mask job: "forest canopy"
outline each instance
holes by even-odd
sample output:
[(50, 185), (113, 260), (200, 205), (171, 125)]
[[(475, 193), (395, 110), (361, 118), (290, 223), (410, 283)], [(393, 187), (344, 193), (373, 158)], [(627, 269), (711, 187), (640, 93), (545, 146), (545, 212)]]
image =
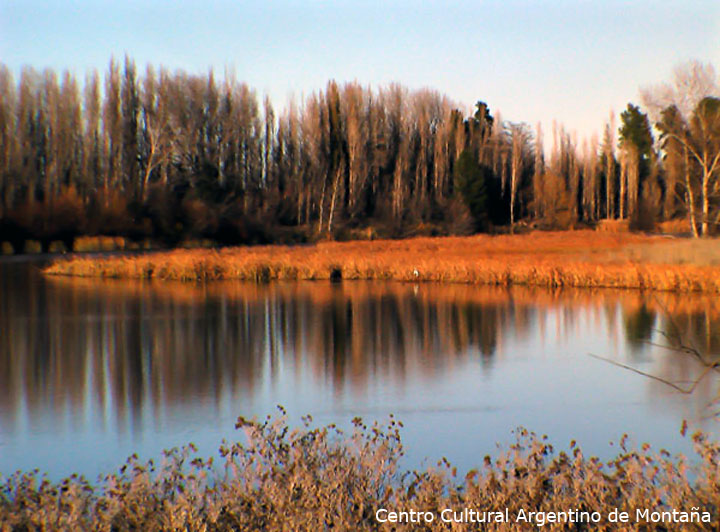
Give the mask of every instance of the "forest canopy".
[[(563, 228), (595, 224), (602, 219), (626, 219), (633, 228), (648, 229), (660, 220), (688, 219), (695, 236), (713, 234), (720, 220), (720, 104), (717, 79), (711, 66), (692, 62), (676, 71), (674, 83), (645, 91), (649, 114), (631, 102), (620, 116), (619, 129), (610, 116), (601, 142), (597, 137), (580, 141), (560, 126), (554, 128), (547, 162), (541, 127), (504, 121), (486, 102), (478, 101), (469, 117), (450, 98), (430, 89), (410, 90), (398, 84), (372, 88), (355, 83), (328, 82), (326, 87), (278, 112), (252, 88), (233, 79), (216, 80), (214, 74), (196, 75), (149, 66), (141, 74), (128, 56), (122, 63), (112, 59), (103, 75), (92, 70), (81, 84), (72, 73), (24, 68), (16, 81), (8, 68), (0, 64), (0, 238), (19, 252), (28, 238), (40, 241), (44, 249), (58, 239), (70, 249), (79, 235), (116, 235), (135, 240), (152, 239), (171, 246), (190, 238), (207, 238), (219, 244), (304, 241), (319, 238), (397, 237), (418, 234), (458, 234), (524, 227)], [(677, 76), (703, 78), (690, 103)]]

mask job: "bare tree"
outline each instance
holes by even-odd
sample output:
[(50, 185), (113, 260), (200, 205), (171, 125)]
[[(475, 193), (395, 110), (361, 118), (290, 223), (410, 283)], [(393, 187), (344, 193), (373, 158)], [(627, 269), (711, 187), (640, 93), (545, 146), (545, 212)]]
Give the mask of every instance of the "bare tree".
[(121, 171), (122, 129), (120, 100), (121, 84), (118, 64), (113, 57), (110, 61), (105, 80), (105, 94), (103, 110), (103, 135), (105, 146), (104, 150), (107, 155), (107, 173), (103, 184), (105, 188), (115, 187), (120, 189), (122, 184), (120, 176)]
[(102, 141), (100, 128), (101, 102), (99, 83), (99, 77), (97, 71), (93, 70), (86, 79), (85, 85), (84, 104), (84, 117), (85, 121), (84, 130), (84, 156), (83, 171), (86, 176), (91, 176), (91, 184), (93, 189), (97, 189), (102, 172)]
[(352, 215), (356, 214), (367, 174), (367, 152), (368, 136), (367, 131), (368, 125), (365, 113), (363, 90), (357, 83), (345, 85), (342, 92), (343, 115), (346, 119), (347, 152), (348, 158), (347, 167), (347, 181), (345, 185), (345, 196), (344, 207)]
[(11, 72), (6, 66), (0, 64), (0, 218), (2, 218), (6, 208), (10, 207), (14, 188), (11, 178), (13, 163), (16, 159), (17, 141), (16, 125), (14, 112), (17, 105), (17, 97)]
[(652, 86), (642, 88), (640, 92), (643, 104), (648, 110), (651, 119), (655, 122), (661, 120), (663, 111), (674, 105), (682, 117), (688, 119), (694, 112), (701, 100), (708, 96), (716, 96), (720, 95), (719, 79), (712, 64), (701, 62), (697, 60), (692, 60), (677, 65), (673, 71), (671, 81)]
[(581, 195), (582, 197), (582, 210), (584, 219), (590, 221), (596, 219), (596, 205), (597, 197), (596, 193), (597, 175), (597, 137), (593, 136), (590, 145), (585, 138), (582, 143), (582, 156), (581, 163), (582, 185)]
[(538, 220), (542, 214), (540, 209), (541, 205), (542, 183), (541, 179), (545, 171), (544, 149), (543, 138), (543, 134), (541, 122), (537, 122), (536, 127), (534, 154), (533, 190), (533, 196), (532, 200), (533, 210), (533, 217)]
[(135, 63), (127, 55), (125, 58), (121, 90), (122, 134), (122, 179), (131, 187), (139, 182), (138, 147), (138, 126), (140, 107)]
[(166, 107), (169, 102), (163, 97), (164, 91), (157, 85), (164, 86), (167, 82), (163, 79), (166, 74), (161, 74), (159, 82), (152, 67), (148, 65), (144, 78), (141, 96), (142, 106), (142, 136), (144, 147), (142, 159), (143, 171), (141, 186), (141, 196), (143, 200), (147, 199), (148, 188), (153, 171), (161, 166), (170, 162), (172, 155), (174, 136), (170, 119), (170, 115)]
[[(695, 236), (708, 235), (711, 219), (711, 198), (719, 192), (718, 177), (720, 170), (720, 109), (719, 105), (720, 85), (713, 66), (692, 61), (676, 67), (671, 82), (644, 89), (642, 93), (643, 100), (661, 133), (661, 143), (666, 156), (674, 165), (673, 171), (677, 169), (678, 151), (682, 150), (685, 192), (692, 231)], [(698, 228), (698, 214), (702, 227)]]
[(564, 153), (564, 157), (569, 186), (572, 220), (573, 224), (579, 218), (581, 186), (580, 180), (581, 164), (578, 154), (578, 147), (577, 132), (574, 131), (572, 134), (565, 134)]
[(262, 161), (263, 185), (266, 190), (271, 190), (277, 198), (281, 192), (277, 189), (280, 185), (275, 178), (273, 170), (273, 159), (272, 155), (275, 148), (275, 134), (276, 130), (275, 125), (275, 113), (270, 98), (266, 95), (263, 102), (264, 110), (264, 121), (262, 147), (263, 154)]
[(510, 190), (510, 229), (512, 234), (514, 232), (515, 216), (515, 207), (517, 200), (517, 193), (521, 178), (526, 165), (526, 161), (531, 150), (531, 143), (532, 135), (528, 125), (523, 123), (508, 123), (507, 128), (511, 143), (510, 180), (509, 186)]
[[(396, 84), (373, 90), (352, 82), (341, 87), (332, 81), (322, 90), (282, 110), (274, 110), (268, 99), (259, 102), (255, 91), (228, 75), (218, 84), (212, 72), (200, 76), (149, 67), (139, 76), (131, 59), (126, 57), (122, 65), (111, 59), (102, 87), (96, 72), (86, 78), (83, 99), (71, 74), (24, 70), (17, 86), (0, 66), (0, 205), (4, 214), (23, 191), (36, 202), (55, 196), (67, 185), (75, 186), (85, 199), (104, 198), (106, 208), (111, 203), (107, 191), (114, 188), (116, 198), (136, 199), (144, 203), (128, 232), (150, 227), (154, 236), (167, 229), (176, 239), (186, 207), (212, 213), (212, 206), (220, 207), (216, 227), (227, 220), (230, 233), (245, 234), (256, 220), (310, 227), (318, 232), (332, 233), (340, 223), (388, 225), (403, 229), (429, 223), (441, 231), (454, 227), (457, 213), (449, 212), (471, 192), (458, 184), (457, 162), (463, 154), (474, 163), (472, 198), (477, 223), (515, 223), (532, 209), (533, 217), (553, 218), (556, 226), (569, 226), (579, 215), (587, 219), (616, 215), (617, 182), (612, 124), (608, 126), (603, 147), (584, 143), (581, 157), (577, 138), (555, 125), (553, 153), (546, 166), (540, 126), (533, 149), (531, 131), (523, 124), (507, 124), (481, 100), (469, 114), (440, 93), (427, 89), (412, 91)], [(685, 138), (679, 129), (665, 136), (668, 157), (673, 156), (675, 183), (685, 182), (700, 217), (703, 203), (701, 159), (700, 132), (714, 129), (710, 113), (702, 111), (685, 117)], [(623, 193), (623, 216), (636, 205), (634, 176), (625, 173), (631, 182)], [(708, 166), (707, 215), (713, 217), (716, 171)], [(127, 201), (114, 201), (113, 215), (120, 220)], [(606, 174), (604, 195), (600, 176)]]
[[(702, 235), (708, 237), (711, 220), (710, 205), (712, 197), (720, 193), (720, 99), (708, 97), (700, 101), (691, 118), (689, 124), (683, 121), (673, 106), (667, 110), (658, 126), (666, 138), (670, 138), (678, 142), (689, 156), (691, 163), (687, 165), (685, 179), (690, 207), (693, 230), (697, 237), (697, 224), (694, 213), (694, 198), (699, 195), (701, 207)], [(697, 167), (699, 171), (696, 179), (690, 174), (692, 167)], [(695, 181), (699, 182), (697, 186), (694, 185)]]
[(615, 161), (615, 143), (614, 139), (615, 121), (615, 114), (611, 110), (609, 120), (606, 124), (603, 139), (603, 157), (605, 180), (605, 197), (606, 201), (605, 212), (605, 218), (610, 219), (615, 219), (615, 192), (616, 188), (615, 177), (616, 172)]
[(56, 73), (49, 69), (44, 71), (43, 76), (41, 103), (42, 114), (45, 119), (41, 126), (44, 130), (43, 134), (45, 141), (45, 171), (43, 177), (43, 188), (44, 198), (53, 198), (59, 190), (61, 171), (60, 165), (62, 153), (60, 145), (61, 139), (56, 133), (60, 130), (59, 103), (59, 86)]
[(85, 189), (87, 183), (85, 183), (86, 177), (82, 175), (83, 146), (82, 127), (82, 108), (80, 94), (76, 79), (66, 70), (63, 74), (58, 103), (58, 128), (55, 133), (58, 137), (58, 151), (61, 187), (79, 186)]

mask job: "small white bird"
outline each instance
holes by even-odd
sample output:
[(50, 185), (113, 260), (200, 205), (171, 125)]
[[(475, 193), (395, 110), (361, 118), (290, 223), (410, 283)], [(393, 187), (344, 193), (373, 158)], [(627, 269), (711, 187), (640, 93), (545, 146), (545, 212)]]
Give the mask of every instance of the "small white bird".
[(419, 277), (419, 271), (416, 269), (414, 269), (413, 272), (414, 277), (417, 278)]

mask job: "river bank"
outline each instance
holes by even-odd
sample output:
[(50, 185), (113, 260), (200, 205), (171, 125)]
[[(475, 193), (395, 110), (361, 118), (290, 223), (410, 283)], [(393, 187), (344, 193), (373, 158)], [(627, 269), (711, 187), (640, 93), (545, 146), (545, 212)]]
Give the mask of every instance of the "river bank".
[(425, 238), (352, 242), (327, 242), (305, 246), (267, 246), (163, 251), (141, 255), (86, 258), (79, 256), (58, 260), (44, 271), (49, 274), (89, 277), (137, 278), (186, 281), (231, 279), (264, 281), (277, 280), (319, 280), (326, 279), (434, 281), (498, 285), (519, 285), (626, 288), (720, 293), (720, 247), (716, 240), (693, 240), (631, 234), (610, 234), (587, 231), (518, 234), (517, 235)]

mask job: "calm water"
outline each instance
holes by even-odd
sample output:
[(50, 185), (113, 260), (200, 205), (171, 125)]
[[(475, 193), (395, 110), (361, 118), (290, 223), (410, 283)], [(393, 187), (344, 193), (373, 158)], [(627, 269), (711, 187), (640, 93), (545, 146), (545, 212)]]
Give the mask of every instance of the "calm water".
[(259, 285), (228, 282), (208, 285), (43, 278), (36, 263), (4, 260), (0, 265), (0, 473), (38, 468), (57, 478), (77, 471), (92, 477), (113, 470), (135, 451), (143, 458), (157, 457), (162, 449), (194, 442), (205, 456), (214, 455), (222, 438), (238, 438), (233, 427), (237, 416), (265, 415), (284, 404), (293, 421), (310, 412), (318, 425), (334, 422), (346, 427), (353, 416), (383, 420), (392, 412), (406, 424), (403, 434), (410, 467), (431, 464), (444, 455), (464, 469), (479, 464), (484, 455), (513, 440), (512, 430), (519, 426), (547, 435), (559, 448), (576, 438), (587, 453), (609, 458), (615, 451), (608, 445), (628, 431), (635, 441), (686, 453), (691, 445), (678, 432), (684, 418), (694, 427), (717, 433), (714, 399), (719, 387), (715, 377), (704, 380), (692, 395), (682, 395), (666, 385), (588, 356), (590, 352), (677, 383), (690, 383), (703, 369), (692, 357), (649, 344), (667, 342), (659, 331), (681, 332), (684, 342), (712, 354), (720, 353), (720, 324), (718, 299), (608, 291), (558, 291), (423, 284), (328, 282)]

